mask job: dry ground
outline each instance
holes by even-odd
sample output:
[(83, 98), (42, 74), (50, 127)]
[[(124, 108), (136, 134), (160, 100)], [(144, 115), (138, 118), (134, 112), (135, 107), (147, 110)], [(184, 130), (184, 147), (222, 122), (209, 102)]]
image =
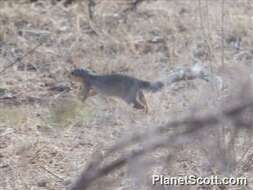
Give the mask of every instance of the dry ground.
[[(25, 1), (0, 1), (0, 71), (41, 43), (34, 51), (0, 74), (0, 96), (16, 97), (24, 100), (19, 103), (13, 99), (0, 103), (0, 190), (21, 190), (64, 189), (70, 180), (74, 179), (92, 158), (95, 152), (102, 154), (105, 149), (132, 134), (150, 130), (173, 119), (179, 119), (186, 114), (191, 114), (218, 109), (224, 105), (230, 104), (234, 97), (242, 88), (241, 82), (250, 80), (252, 73), (253, 49), (253, 2), (249, 0), (227, 0), (222, 13), (222, 0), (147, 0), (140, 4), (135, 11), (124, 12), (129, 5), (122, 0), (97, 0), (93, 17), (90, 19), (87, 1), (78, 1), (65, 8), (61, 3), (53, 5), (48, 1), (42, 1), (32, 4)], [(253, 188), (251, 177), (253, 152), (251, 138), (252, 131), (243, 130), (237, 139), (233, 151), (233, 162), (228, 163), (219, 157), (225, 151), (223, 146), (229, 136), (220, 135), (218, 131), (210, 130), (196, 136), (190, 143), (182, 141), (179, 145), (171, 145), (166, 152), (157, 151), (149, 156), (157, 161), (158, 166), (151, 169), (145, 166), (150, 162), (133, 161), (129, 163), (129, 168), (112, 176), (110, 185), (102, 181), (103, 187), (94, 185), (93, 189), (167, 189), (159, 187), (148, 187), (149, 181), (141, 180), (155, 172), (172, 176), (194, 174), (202, 176), (214, 174), (221, 175), (240, 175), (249, 177), (248, 189)], [(89, 69), (97, 73), (122, 73), (148, 80), (160, 80), (166, 82), (171, 70), (185, 66), (190, 66), (196, 63), (200, 64), (220, 79), (210, 83), (200, 80), (180, 82), (166, 87), (157, 94), (145, 93), (151, 110), (148, 114), (135, 110), (120, 100), (97, 96), (90, 98), (84, 103), (80, 102), (67, 77), (69, 72), (75, 65)], [(50, 91), (49, 87), (63, 85), (71, 88), (70, 92), (60, 92)], [(191, 187), (174, 187), (180, 189), (204, 189), (204, 187), (190, 186)], [(218, 189), (222, 187), (205, 187), (207, 189)], [(146, 138), (152, 140), (152, 134)], [(246, 187), (235, 187), (242, 190)]]

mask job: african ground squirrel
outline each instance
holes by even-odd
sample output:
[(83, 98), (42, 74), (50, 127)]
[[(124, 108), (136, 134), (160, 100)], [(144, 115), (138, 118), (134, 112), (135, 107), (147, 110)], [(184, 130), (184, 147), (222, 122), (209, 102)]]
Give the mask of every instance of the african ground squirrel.
[(81, 69), (76, 69), (71, 72), (70, 76), (71, 80), (83, 83), (81, 92), (82, 94), (82, 100), (85, 101), (87, 97), (92, 96), (98, 93), (108, 96), (118, 97), (122, 99), (129, 104), (133, 104), (134, 108), (139, 109), (144, 109), (148, 113), (148, 105), (144, 96), (143, 91), (144, 90), (152, 92), (156, 92), (162, 89), (164, 85), (162, 82), (151, 82), (140, 80), (136, 78), (124, 75), (118, 74), (100, 75), (96, 75), (90, 74), (87, 70)]

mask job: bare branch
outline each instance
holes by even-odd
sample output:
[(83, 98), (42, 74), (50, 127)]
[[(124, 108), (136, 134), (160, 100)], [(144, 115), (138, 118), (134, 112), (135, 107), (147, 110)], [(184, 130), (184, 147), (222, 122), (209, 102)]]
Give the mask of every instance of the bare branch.
[(18, 62), (22, 62), (20, 61), (22, 60), (26, 57), (31, 54), (44, 43), (40, 42), (39, 44), (30, 50), (25, 54), (21, 57), (17, 58), (14, 62), (11, 62), (8, 58), (9, 63), (10, 61), (11, 63), (7, 66), (1, 71), (0, 70), (0, 74), (4, 73), (6, 70), (14, 65)]

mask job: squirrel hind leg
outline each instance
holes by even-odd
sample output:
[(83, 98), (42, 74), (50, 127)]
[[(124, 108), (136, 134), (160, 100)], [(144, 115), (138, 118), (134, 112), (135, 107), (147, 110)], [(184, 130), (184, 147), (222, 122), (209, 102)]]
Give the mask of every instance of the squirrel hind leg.
[(140, 96), (138, 98), (141, 103), (144, 107), (145, 114), (146, 113), (148, 113), (149, 109), (149, 107), (145, 97), (142, 91), (140, 91), (138, 95)]
[(134, 105), (134, 108), (138, 109), (142, 109), (146, 112), (144, 113), (148, 113), (148, 105), (147, 103), (144, 95), (143, 92), (139, 92), (136, 99), (133, 101)]
[(145, 108), (141, 103), (136, 100), (132, 103), (134, 104), (134, 108), (139, 109), (144, 109)]

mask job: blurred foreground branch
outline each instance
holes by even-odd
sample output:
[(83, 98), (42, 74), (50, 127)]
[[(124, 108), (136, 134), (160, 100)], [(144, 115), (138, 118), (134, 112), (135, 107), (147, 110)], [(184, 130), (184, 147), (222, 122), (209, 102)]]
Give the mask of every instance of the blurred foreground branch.
[[(83, 171), (79, 178), (71, 185), (71, 190), (84, 190), (88, 188), (93, 182), (102, 177), (112, 172), (121, 168), (127, 164), (130, 160), (140, 158), (148, 153), (153, 152), (159, 148), (165, 148), (170, 145), (176, 142), (180, 138), (185, 138), (197, 131), (203, 130), (209, 127), (218, 127), (222, 126), (221, 123), (225, 120), (229, 120), (232, 124), (233, 127), (240, 128), (252, 128), (252, 121), (251, 119), (247, 120), (243, 116), (247, 115), (252, 118), (253, 112), (253, 99), (250, 100), (244, 101), (240, 100), (238, 104), (232, 107), (226, 108), (219, 112), (209, 114), (205, 116), (201, 117), (196, 117), (189, 116), (181, 120), (176, 121), (172, 121), (162, 126), (155, 128), (152, 132), (152, 138), (157, 139), (151, 143), (150, 143), (146, 137), (149, 136), (149, 132), (141, 134), (137, 134), (128, 139), (117, 144), (105, 152), (103, 156), (99, 156), (93, 159)], [(126, 148), (139, 143), (145, 144), (143, 148), (127, 152)], [(107, 158), (113, 158), (114, 153), (120, 154), (118, 158), (110, 160)], [(172, 127), (175, 133), (169, 134), (167, 133)]]

